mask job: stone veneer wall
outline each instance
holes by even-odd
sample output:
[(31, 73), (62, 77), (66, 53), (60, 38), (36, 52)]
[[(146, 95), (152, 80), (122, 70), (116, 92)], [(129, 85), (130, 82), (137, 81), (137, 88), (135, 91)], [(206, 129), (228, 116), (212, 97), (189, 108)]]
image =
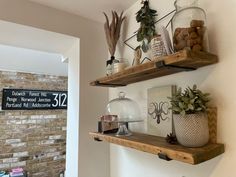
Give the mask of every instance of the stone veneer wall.
[[(29, 177), (58, 177), (60, 172), (65, 169), (66, 138), (66, 126), (67, 110), (23, 110), (21, 111), (0, 111), (0, 170), (5, 170), (17, 167), (22, 167), (29, 172)], [(11, 87), (12, 88), (37, 89), (48, 90), (67, 90), (67, 77), (25, 73), (0, 71), (0, 101), (2, 98), (2, 89)]]

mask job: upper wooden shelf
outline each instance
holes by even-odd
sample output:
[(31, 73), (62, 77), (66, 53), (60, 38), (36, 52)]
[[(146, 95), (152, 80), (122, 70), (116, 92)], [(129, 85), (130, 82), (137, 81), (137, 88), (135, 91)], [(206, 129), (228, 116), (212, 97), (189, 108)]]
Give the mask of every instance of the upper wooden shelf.
[(114, 87), (125, 86), (129, 84), (150, 79), (159, 77), (176, 73), (184, 71), (189, 71), (194, 70), (201, 67), (213, 64), (218, 62), (218, 58), (216, 55), (204, 52), (193, 52), (188, 50), (184, 50), (168, 56), (159, 57), (158, 59), (136, 66), (128, 68), (121, 72), (116, 73), (110, 76), (107, 76), (96, 80), (90, 83), (91, 86), (97, 86)]
[(162, 159), (167, 160), (176, 160), (195, 165), (211, 159), (223, 153), (224, 153), (224, 145), (222, 144), (214, 144), (210, 143), (207, 145), (203, 147), (199, 148), (187, 148), (180, 145), (172, 145), (166, 142), (164, 138), (145, 134), (137, 133), (133, 133), (133, 135), (132, 136), (124, 137), (118, 137), (113, 134), (109, 134), (93, 133), (91, 131), (90, 136), (93, 138), (98, 141), (105, 141), (119, 145), (127, 147), (157, 155)]

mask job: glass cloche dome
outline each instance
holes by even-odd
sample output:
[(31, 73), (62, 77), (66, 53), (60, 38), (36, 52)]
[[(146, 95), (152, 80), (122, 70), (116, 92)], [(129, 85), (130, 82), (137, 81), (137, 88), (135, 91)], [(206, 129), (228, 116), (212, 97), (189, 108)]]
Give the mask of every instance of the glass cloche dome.
[(109, 115), (117, 115), (117, 119), (119, 124), (119, 129), (117, 133), (117, 136), (127, 136), (131, 135), (131, 133), (128, 129), (126, 125), (130, 122), (138, 122), (142, 121), (141, 114), (139, 107), (139, 105), (134, 101), (130, 99), (125, 97), (125, 93), (123, 92), (119, 92), (118, 96), (119, 96), (118, 98), (111, 100), (108, 104), (106, 108), (106, 114)]

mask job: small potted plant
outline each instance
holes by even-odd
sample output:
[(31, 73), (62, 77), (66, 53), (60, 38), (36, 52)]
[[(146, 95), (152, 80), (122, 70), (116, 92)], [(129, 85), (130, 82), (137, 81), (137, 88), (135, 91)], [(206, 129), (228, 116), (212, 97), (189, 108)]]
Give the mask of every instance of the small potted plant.
[(172, 107), (174, 124), (175, 131), (178, 142), (182, 145), (188, 147), (199, 147), (203, 146), (208, 143), (209, 139), (209, 132), (207, 112), (208, 106), (207, 108), (207, 103), (210, 101), (208, 93), (204, 93), (198, 89), (196, 85), (194, 85), (193, 88), (187, 87), (183, 92), (180, 87), (177, 92), (170, 98)]

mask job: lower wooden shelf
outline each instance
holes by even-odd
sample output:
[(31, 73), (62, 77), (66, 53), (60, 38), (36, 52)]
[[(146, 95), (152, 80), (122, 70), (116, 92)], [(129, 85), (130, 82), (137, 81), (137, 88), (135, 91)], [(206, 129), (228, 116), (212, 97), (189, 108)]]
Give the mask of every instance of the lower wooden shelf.
[(199, 148), (187, 148), (180, 145), (172, 145), (166, 142), (164, 138), (145, 134), (137, 133), (133, 133), (133, 135), (132, 136), (124, 137), (118, 137), (113, 134), (103, 134), (95, 132), (90, 132), (90, 136), (96, 140), (99, 141), (104, 141), (131, 148), (141, 151), (157, 155), (162, 159), (167, 160), (175, 160), (195, 165), (204, 162), (213, 158), (223, 153), (224, 153), (224, 146), (223, 144), (213, 143), (215, 144), (210, 143), (203, 147)]

